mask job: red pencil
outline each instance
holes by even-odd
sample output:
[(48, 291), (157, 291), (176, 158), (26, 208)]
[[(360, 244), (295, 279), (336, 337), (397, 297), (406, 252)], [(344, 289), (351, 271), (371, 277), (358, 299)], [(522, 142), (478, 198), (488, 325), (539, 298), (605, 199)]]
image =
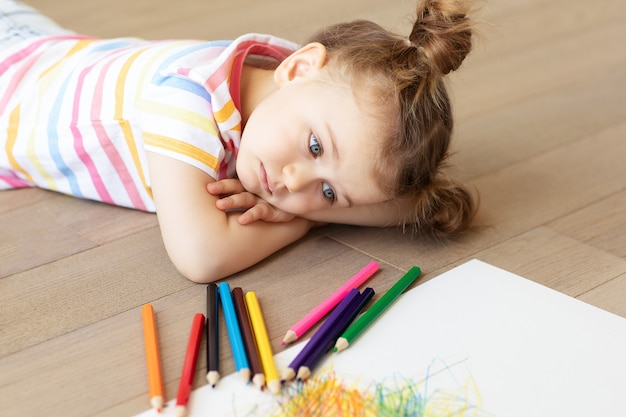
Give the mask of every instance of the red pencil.
[(194, 317), (184, 362), (176, 403), (176, 413), (178, 417), (181, 417), (185, 415), (190, 394), (194, 378), (198, 354), (203, 331), (205, 318), (203, 314), (197, 313)]

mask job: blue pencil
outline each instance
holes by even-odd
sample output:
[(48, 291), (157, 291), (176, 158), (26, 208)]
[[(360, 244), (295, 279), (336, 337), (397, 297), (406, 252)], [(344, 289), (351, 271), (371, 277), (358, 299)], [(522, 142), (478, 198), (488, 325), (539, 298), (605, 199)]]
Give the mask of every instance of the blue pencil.
[(249, 382), (251, 373), (237, 317), (231, 293), (230, 288), (227, 282), (223, 282), (219, 284), (219, 293), (228, 333), (235, 363), (237, 370), (243, 378), (245, 382)]
[(371, 299), (375, 293), (373, 289), (368, 287), (354, 300), (350, 304), (343, 313), (338, 318), (332, 326), (318, 342), (301, 364), (297, 373), (297, 379), (304, 380), (310, 376), (313, 369), (319, 362), (333, 347), (337, 340), (353, 321)]

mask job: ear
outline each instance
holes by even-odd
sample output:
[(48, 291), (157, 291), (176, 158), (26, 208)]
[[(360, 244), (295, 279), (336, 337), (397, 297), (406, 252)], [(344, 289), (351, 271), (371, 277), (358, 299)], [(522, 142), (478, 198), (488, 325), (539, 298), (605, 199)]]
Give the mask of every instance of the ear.
[(319, 71), (326, 63), (326, 50), (325, 46), (319, 43), (315, 42), (306, 45), (294, 52), (281, 62), (274, 72), (274, 79), (277, 85), (280, 86), (292, 81), (317, 75)]

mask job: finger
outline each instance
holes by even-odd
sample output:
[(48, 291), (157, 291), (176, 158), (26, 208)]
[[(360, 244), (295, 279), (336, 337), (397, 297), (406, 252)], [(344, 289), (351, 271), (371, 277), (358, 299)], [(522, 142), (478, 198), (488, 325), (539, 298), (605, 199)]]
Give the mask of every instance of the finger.
[(295, 216), (277, 209), (264, 201), (245, 211), (239, 219), (239, 224), (248, 224), (260, 220), (271, 222), (287, 222), (292, 220)]
[(245, 190), (238, 179), (226, 179), (224, 180), (217, 181), (207, 184), (207, 190), (210, 194), (217, 195), (224, 195), (240, 193), (245, 192)]
[(208, 183), (206, 188), (209, 193), (214, 195), (218, 195), (222, 194), (222, 190), (224, 189), (224, 184), (220, 181), (215, 181), (217, 182), (212, 182)]
[(247, 210), (239, 217), (238, 222), (243, 225), (252, 223), (258, 220), (263, 220), (264, 212), (264, 205), (255, 205)]
[(242, 214), (239, 219), (240, 224), (249, 224), (255, 221), (261, 220), (270, 222), (273, 221), (276, 216), (276, 212), (275, 208), (268, 204), (261, 201), (257, 204), (251, 207)]
[(245, 192), (243, 193), (235, 194), (225, 197), (221, 198), (217, 200), (216, 205), (219, 209), (223, 210), (236, 209), (247, 209), (251, 208), (260, 202), (258, 197), (250, 193)]
[(239, 224), (244, 225), (246, 225), (254, 222), (255, 221), (250, 214), (246, 211), (239, 216), (238, 220)]

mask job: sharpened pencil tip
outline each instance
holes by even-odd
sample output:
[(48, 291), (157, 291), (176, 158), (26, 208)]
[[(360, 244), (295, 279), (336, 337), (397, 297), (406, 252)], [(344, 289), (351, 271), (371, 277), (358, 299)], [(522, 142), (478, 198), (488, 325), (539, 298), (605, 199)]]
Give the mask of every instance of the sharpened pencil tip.
[(208, 371), (206, 378), (208, 383), (213, 387), (215, 387), (217, 384), (220, 378), (220, 376), (219, 372), (215, 371), (210, 371), (209, 373)]
[(249, 368), (242, 368), (239, 372), (239, 374), (245, 383), (249, 383), (251, 379), (251, 372)]
[(156, 397), (152, 397), (150, 402), (154, 409), (159, 413), (162, 412), (164, 400), (163, 402), (163, 397), (159, 396), (154, 396)]
[(262, 373), (258, 373), (260, 374), (255, 374), (252, 379), (253, 384), (257, 386), (259, 389), (263, 390), (263, 388), (265, 384), (265, 375)]
[(178, 405), (176, 408), (176, 416), (179, 417), (183, 417), (185, 416), (187, 411), (185, 406)]
[(333, 347), (333, 352), (338, 352), (347, 349), (349, 345), (349, 343), (347, 339), (343, 337), (340, 337), (337, 341), (334, 348)]
[(283, 373), (282, 376), (282, 380), (285, 381), (290, 381), (294, 379), (296, 375), (296, 374), (295, 370), (291, 368), (287, 368)]
[(309, 367), (305, 366), (301, 366), (298, 371), (296, 377), (299, 382), (307, 380), (310, 376), (311, 374), (311, 370)]
[(285, 345), (293, 342), (297, 340), (298, 336), (297, 335), (294, 331), (290, 330), (285, 334), (285, 335), (282, 341), (281, 340), (281, 345)]
[(268, 382), (267, 381), (267, 386), (270, 391), (274, 394), (276, 394), (276, 395), (280, 393), (282, 386), (280, 381), (278, 380), (273, 380)]

